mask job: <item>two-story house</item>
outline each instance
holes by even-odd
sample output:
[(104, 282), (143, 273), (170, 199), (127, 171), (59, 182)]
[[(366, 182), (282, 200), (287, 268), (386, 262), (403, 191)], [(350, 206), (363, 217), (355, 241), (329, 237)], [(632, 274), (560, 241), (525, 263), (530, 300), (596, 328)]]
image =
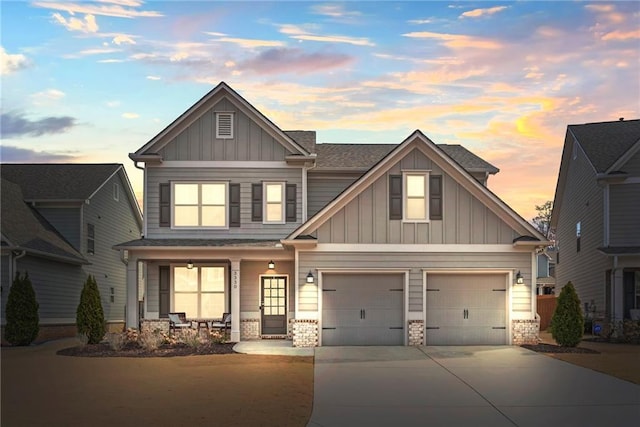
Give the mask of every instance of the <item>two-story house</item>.
[(568, 126), (565, 139), (551, 222), (557, 236), (556, 293), (569, 281), (573, 283), (582, 302), (590, 312), (596, 312), (599, 317), (617, 320), (630, 318), (640, 307), (640, 120), (621, 120), (617, 121), (585, 124)]
[(6, 301), (15, 272), (29, 273), (39, 305), (40, 330), (37, 341), (75, 335), (76, 311), (82, 288), (89, 274), (95, 276), (101, 295), (104, 312), (110, 330), (122, 330), (125, 321), (126, 269), (121, 254), (112, 250), (113, 245), (127, 239), (137, 238), (141, 235), (142, 215), (123, 165), (119, 164), (2, 164), (0, 168), (2, 179), (2, 254), (1, 258), (2, 318), (3, 326)]
[(114, 249), (129, 251), (127, 325), (161, 327), (168, 312), (181, 311), (191, 318), (220, 318), (223, 312), (232, 313), (231, 341), (291, 336), (294, 346), (336, 345), (507, 344), (536, 339), (536, 249), (547, 245), (546, 239), (486, 187), (487, 178), (498, 169), (459, 145), (437, 145), (418, 130), (398, 144), (316, 144), (314, 131), (283, 131), (226, 84), (222, 82), (130, 157), (138, 167), (144, 166), (144, 238), (119, 244)]

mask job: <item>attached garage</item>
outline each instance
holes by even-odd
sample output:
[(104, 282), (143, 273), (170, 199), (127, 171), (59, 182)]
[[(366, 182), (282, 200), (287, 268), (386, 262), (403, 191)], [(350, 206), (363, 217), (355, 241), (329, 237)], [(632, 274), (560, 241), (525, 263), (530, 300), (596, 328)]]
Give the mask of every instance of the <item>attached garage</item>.
[(404, 325), (404, 274), (368, 273), (324, 273), (322, 281), (322, 346), (354, 345), (365, 346), (404, 345), (405, 330)]
[(506, 322), (507, 302), (507, 275), (499, 273), (476, 273), (462, 274), (428, 273), (426, 282), (426, 308), (425, 345), (502, 345), (508, 343)]

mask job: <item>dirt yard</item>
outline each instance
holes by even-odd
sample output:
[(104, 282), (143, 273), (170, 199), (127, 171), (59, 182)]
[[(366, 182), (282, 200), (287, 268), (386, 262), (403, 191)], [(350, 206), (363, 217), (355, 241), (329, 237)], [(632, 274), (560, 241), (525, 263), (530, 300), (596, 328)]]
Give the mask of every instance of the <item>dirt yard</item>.
[(1, 348), (1, 423), (2, 427), (25, 426), (131, 426), (154, 425), (185, 426), (305, 426), (311, 416), (313, 392), (313, 357), (262, 356), (235, 354), (156, 358), (93, 358), (61, 356), (55, 354), (58, 349), (75, 345), (74, 340), (65, 340), (24, 348)]

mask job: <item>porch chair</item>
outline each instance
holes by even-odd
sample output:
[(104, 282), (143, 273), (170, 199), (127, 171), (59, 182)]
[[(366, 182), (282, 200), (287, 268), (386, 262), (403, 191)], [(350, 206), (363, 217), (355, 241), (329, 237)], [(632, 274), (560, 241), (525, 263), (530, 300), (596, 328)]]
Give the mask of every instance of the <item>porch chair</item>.
[(169, 318), (169, 332), (174, 331), (174, 332), (179, 329), (181, 330), (187, 328), (192, 328), (192, 321), (187, 321), (185, 312), (175, 312), (168, 314)]
[(225, 337), (228, 333), (230, 329), (231, 325), (231, 314), (229, 313), (223, 313), (223, 314), (222, 318), (220, 322), (215, 322), (215, 321), (211, 323), (211, 328), (213, 329), (217, 329), (222, 332), (223, 330), (225, 334)]

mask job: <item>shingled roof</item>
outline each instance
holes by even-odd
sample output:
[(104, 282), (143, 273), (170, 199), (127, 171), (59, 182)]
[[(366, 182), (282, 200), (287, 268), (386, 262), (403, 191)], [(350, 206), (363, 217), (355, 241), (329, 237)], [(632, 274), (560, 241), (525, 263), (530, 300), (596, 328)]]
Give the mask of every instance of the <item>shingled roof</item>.
[(593, 123), (576, 125), (570, 125), (567, 127), (579, 143), (592, 164), (598, 173), (602, 173), (607, 172), (610, 167), (636, 143), (640, 140), (640, 120), (618, 120), (620, 121)]
[[(369, 169), (383, 158), (397, 146), (397, 144), (338, 144), (328, 143), (316, 145), (317, 160), (316, 161), (316, 169)], [(500, 170), (460, 145), (437, 144), (437, 147), (468, 171), (484, 170), (493, 175)]]
[(1, 164), (0, 171), (2, 178), (19, 185), (26, 200), (86, 200), (112, 175), (123, 165), (115, 163), (109, 164)]
[(1, 230), (3, 238), (6, 238), (5, 246), (10, 246), (30, 252), (36, 255), (53, 257), (57, 259), (63, 259), (69, 262), (79, 264), (88, 264), (87, 260), (64, 239), (40, 214), (25, 203), (23, 193), (18, 185), (0, 178), (2, 195), (1, 212)]

